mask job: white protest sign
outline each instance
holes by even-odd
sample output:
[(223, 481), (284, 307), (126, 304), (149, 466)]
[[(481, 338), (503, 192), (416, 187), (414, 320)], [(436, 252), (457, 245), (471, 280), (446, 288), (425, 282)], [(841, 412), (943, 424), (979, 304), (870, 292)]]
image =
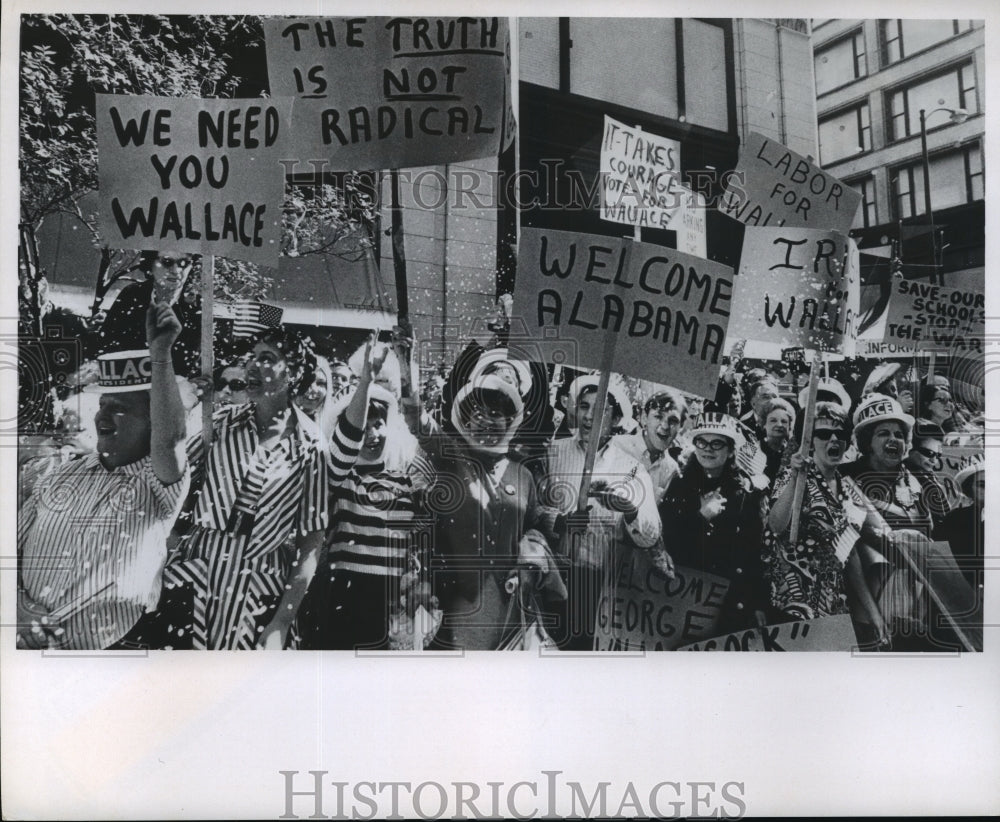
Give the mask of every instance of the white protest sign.
[(681, 207), (674, 220), (674, 227), (677, 233), (677, 248), (685, 253), (698, 257), (707, 258), (707, 201), (703, 194), (684, 188), (681, 200)]
[(292, 99), (279, 97), (254, 100), (182, 98), (98, 94), (96, 99), (101, 233), (110, 247), (214, 254), (276, 267), (278, 263), (285, 175), (280, 160), (286, 157)]
[(601, 218), (608, 221), (642, 227), (661, 229), (674, 229), (675, 216), (681, 207), (685, 190), (680, 184), (680, 143), (629, 126), (605, 115), (600, 159), (601, 195)]
[(706, 398), (715, 394), (730, 310), (732, 270), (718, 263), (659, 246), (606, 236), (525, 228), (520, 239), (514, 310), (532, 337), (549, 335), (574, 342), (577, 367), (601, 368), (607, 334), (618, 334), (615, 371), (669, 385)]
[(803, 651), (852, 651), (858, 644), (850, 615), (844, 614), (810, 620), (785, 623), (741, 631), (696, 642), (676, 649), (691, 651), (753, 651), (762, 652)]
[(293, 155), (307, 163), (312, 159), (328, 161), (330, 170), (362, 170), (443, 164), (496, 155), (514, 139), (514, 115), (511, 103), (511, 59), (508, 21), (501, 17), (305, 17), (263, 18), (271, 93), (295, 96)]

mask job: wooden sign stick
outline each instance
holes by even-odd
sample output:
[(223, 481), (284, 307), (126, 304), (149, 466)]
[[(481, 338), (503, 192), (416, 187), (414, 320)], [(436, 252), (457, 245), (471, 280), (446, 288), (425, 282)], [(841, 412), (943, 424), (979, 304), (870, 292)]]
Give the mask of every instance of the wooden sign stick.
[[(214, 255), (205, 255), (202, 259), (201, 284), (201, 367), (202, 373), (210, 385), (213, 381), (214, 361), (213, 341), (214, 327), (214, 275), (215, 259)], [(213, 436), (213, 391), (205, 390), (202, 397), (202, 437), (206, 453), (211, 444)]]
[[(804, 459), (810, 455), (811, 446), (812, 430), (814, 426), (816, 399), (818, 388), (822, 355), (818, 354), (811, 367), (803, 421), (802, 438), (799, 453)], [(797, 540), (800, 522), (801, 508), (806, 486), (806, 478), (803, 472), (796, 473), (789, 537), (790, 544), (795, 545)]]

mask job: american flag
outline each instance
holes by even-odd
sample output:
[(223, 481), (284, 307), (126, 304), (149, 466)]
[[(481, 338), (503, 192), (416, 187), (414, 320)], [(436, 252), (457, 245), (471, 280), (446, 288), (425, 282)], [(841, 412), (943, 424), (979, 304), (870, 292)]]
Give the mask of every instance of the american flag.
[(233, 337), (238, 338), (245, 338), (272, 327), (276, 327), (281, 324), (283, 309), (279, 307), (264, 303), (248, 301), (240, 301), (232, 304), (230, 308), (233, 321)]

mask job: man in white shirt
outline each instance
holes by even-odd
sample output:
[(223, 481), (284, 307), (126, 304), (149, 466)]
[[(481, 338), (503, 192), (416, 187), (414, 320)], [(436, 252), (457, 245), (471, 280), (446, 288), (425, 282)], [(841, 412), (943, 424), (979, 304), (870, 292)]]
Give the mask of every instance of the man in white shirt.
[(639, 461), (648, 472), (652, 481), (657, 505), (662, 502), (669, 484), (678, 471), (678, 464), (668, 452), (687, 416), (686, 402), (680, 394), (670, 389), (662, 389), (652, 394), (645, 402), (638, 432), (628, 435), (617, 435), (611, 442)]

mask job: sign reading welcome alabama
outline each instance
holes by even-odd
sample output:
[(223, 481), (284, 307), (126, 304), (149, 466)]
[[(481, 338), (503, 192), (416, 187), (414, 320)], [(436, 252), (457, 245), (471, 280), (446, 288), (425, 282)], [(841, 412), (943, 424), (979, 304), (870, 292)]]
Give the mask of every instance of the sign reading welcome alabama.
[(286, 155), (291, 98), (233, 99), (175, 98), (98, 94), (96, 104), (99, 171), (100, 231), (110, 247), (214, 254), (275, 267), (278, 261), (285, 176), (281, 161)]
[(514, 138), (514, 119), (510, 90), (510, 41), (506, 17), (412, 18), (364, 17), (305, 17), (263, 19), (271, 93), (296, 97), (294, 109), (294, 158), (328, 162), (330, 170), (361, 170), (441, 164), (498, 155)]

